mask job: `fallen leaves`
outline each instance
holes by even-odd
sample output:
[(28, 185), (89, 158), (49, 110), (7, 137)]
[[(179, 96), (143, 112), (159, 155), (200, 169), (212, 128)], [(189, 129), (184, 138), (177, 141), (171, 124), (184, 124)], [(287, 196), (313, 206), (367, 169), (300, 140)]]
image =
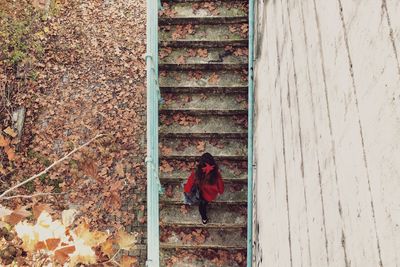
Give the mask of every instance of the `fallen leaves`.
[(208, 53), (207, 49), (205, 49), (199, 48), (197, 51), (197, 56), (201, 57), (206, 58), (208, 57)]
[(3, 148), (7, 156), (9, 161), (11, 161), (15, 160), (15, 153), (14, 149), (11, 144), (10, 140), (6, 137), (4, 137), (1, 133), (0, 135), (0, 148)]
[(120, 230), (118, 232), (115, 240), (121, 250), (122, 249), (127, 250), (134, 249), (137, 241), (137, 234), (134, 235), (126, 233), (125, 231)]
[(219, 75), (214, 72), (214, 73), (211, 74), (208, 80), (208, 82), (209, 84), (214, 85), (218, 84), (219, 80), (220, 80)]

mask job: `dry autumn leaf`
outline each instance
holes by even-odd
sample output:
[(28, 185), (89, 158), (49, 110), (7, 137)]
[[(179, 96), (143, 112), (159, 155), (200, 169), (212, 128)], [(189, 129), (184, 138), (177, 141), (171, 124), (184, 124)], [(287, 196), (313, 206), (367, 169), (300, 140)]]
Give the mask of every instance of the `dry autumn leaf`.
[(133, 249), (135, 248), (135, 244), (137, 241), (137, 234), (133, 235), (129, 234), (122, 230), (119, 230), (116, 237), (116, 243), (119, 245), (120, 249), (128, 250)]
[(198, 140), (197, 145), (196, 147), (199, 152), (204, 152), (205, 150), (205, 142), (203, 141), (199, 141)]
[(89, 229), (89, 225), (85, 222), (81, 223), (78, 227), (74, 229), (74, 233), (76, 237), (82, 240), (84, 244), (90, 247), (95, 247), (106, 241), (109, 235), (106, 233), (98, 231), (93, 231), (92, 233)]
[(9, 146), (10, 143), (8, 139), (1, 134), (0, 135), (0, 147), (5, 147)]
[(185, 60), (184, 56), (180, 55), (182, 56), (180, 56), (176, 59), (176, 63), (182, 65), (180, 64), (185, 64), (186, 60)]
[(62, 213), (62, 221), (63, 225), (67, 227), (70, 226), (74, 222), (75, 218), (75, 217), (78, 213), (78, 211), (74, 209), (67, 209), (69, 210), (64, 210)]
[(135, 266), (138, 262), (137, 257), (132, 256), (124, 255), (121, 260), (121, 267), (130, 267)]
[(12, 215), (12, 210), (9, 209), (1, 205), (0, 206), (0, 220), (5, 217), (10, 215), (11, 213)]
[(65, 246), (59, 249), (55, 250), (54, 254), (55, 260), (61, 264), (62, 264), (66, 263), (69, 259), (69, 254), (71, 254), (75, 252), (75, 246), (71, 245), (72, 246)]
[(114, 240), (112, 239), (108, 239), (107, 241), (101, 244), (101, 251), (106, 255), (109, 257), (113, 256), (115, 252), (114, 247)]
[(201, 49), (201, 48), (197, 50), (197, 55), (200, 57), (206, 58), (208, 57), (208, 53), (207, 49)]
[(211, 85), (215, 85), (219, 82), (219, 78), (218, 74), (214, 73), (212, 73), (209, 78), (208, 81)]
[(2, 131), (11, 137), (14, 138), (18, 135), (17, 134), (11, 127), (7, 127), (7, 128)]
[(31, 215), (31, 213), (25, 209), (27, 208), (25, 207), (20, 207), (16, 209), (12, 211), (13, 212), (9, 215), (4, 217), (4, 221), (12, 225), (16, 225), (17, 224), (21, 221), (27, 217)]

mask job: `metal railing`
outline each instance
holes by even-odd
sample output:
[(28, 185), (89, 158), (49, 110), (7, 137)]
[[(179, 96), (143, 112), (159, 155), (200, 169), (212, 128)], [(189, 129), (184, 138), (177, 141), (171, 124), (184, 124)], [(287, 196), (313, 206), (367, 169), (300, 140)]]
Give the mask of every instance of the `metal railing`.
[(248, 75), (248, 200), (248, 212), (247, 219), (248, 217), (247, 228), (247, 267), (252, 267), (253, 249), (252, 245), (253, 241), (253, 127), (254, 105), (254, 83), (253, 79), (254, 53), (254, 15), (255, 17), (254, 7), (255, 3), (254, 0), (249, 0), (249, 44)]
[(147, 156), (146, 160), (147, 170), (147, 257), (146, 266), (153, 267), (159, 267), (159, 194), (161, 187), (158, 172), (159, 168), (158, 141), (158, 110), (160, 97), (160, 93), (158, 81), (158, 9), (161, 8), (161, 0), (147, 0), (147, 26), (146, 30), (147, 38), (147, 52), (146, 56), (147, 74)]

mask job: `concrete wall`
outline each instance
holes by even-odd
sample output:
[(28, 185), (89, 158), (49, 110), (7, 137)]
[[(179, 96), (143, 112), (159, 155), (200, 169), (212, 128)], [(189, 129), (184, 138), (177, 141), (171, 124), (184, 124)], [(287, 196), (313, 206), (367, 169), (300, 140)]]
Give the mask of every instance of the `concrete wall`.
[(400, 25), (400, 0), (261, 0), (257, 3), (256, 86), (256, 127), (255, 154), (256, 160), (255, 195), (255, 266), (400, 266)]

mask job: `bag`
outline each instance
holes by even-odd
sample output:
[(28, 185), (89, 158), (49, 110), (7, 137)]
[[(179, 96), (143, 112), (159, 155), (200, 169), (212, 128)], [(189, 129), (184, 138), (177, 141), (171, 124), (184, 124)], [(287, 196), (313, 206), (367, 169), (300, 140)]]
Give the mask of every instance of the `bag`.
[(200, 190), (198, 185), (196, 184), (194, 184), (191, 189), (190, 193), (188, 193), (184, 192), (184, 203), (190, 205), (196, 204), (200, 202)]

